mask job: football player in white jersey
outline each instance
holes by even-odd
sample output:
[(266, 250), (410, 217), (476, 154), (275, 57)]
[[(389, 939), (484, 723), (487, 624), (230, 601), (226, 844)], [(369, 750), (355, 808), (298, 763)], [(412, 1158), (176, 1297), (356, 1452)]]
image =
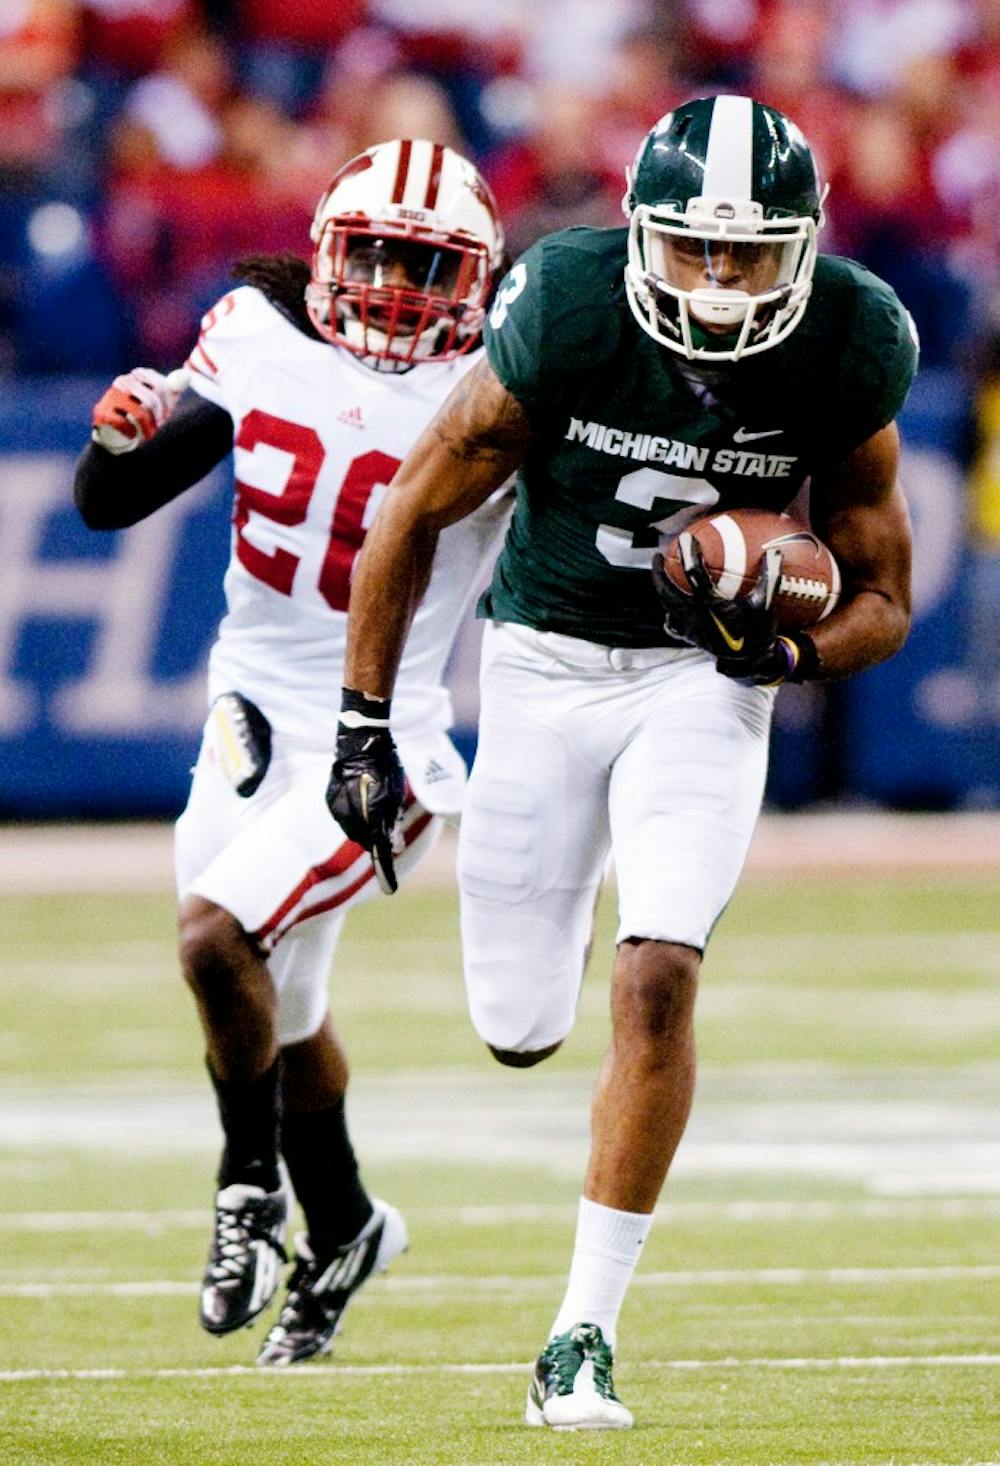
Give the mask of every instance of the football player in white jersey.
[[(175, 830), (181, 965), (198, 1007), (225, 1143), (217, 1180), (215, 1227), (201, 1294), (200, 1320), (209, 1333), (224, 1334), (248, 1324), (269, 1304), (280, 1282), (289, 1201), (278, 1166), (282, 1158), (306, 1222), (284, 1304), (258, 1355), (259, 1364), (284, 1365), (328, 1351), (352, 1293), (406, 1247), (404, 1218), (364, 1188), (345, 1122), (346, 1057), (327, 1010), (327, 978), (345, 913), (377, 889), (372, 861), (334, 822), (323, 799), (336, 734), (351, 571), (383, 492), (420, 432), (478, 356), (480, 326), (503, 259), (503, 235), (489, 187), (468, 160), (429, 140), (395, 140), (371, 148), (340, 168), (314, 214), (312, 266), (292, 255), (252, 257), (233, 271), (244, 282), (209, 311), (185, 368), (168, 376), (143, 367), (118, 378), (94, 408), (92, 440), (78, 463), (74, 497), (88, 526), (108, 530), (134, 524), (197, 482), (232, 451), (235, 471), (232, 549), (224, 584), (227, 606), (209, 662), (209, 714), (188, 802)], [(444, 534), (403, 659), (392, 724), (406, 772), (405, 815), (394, 835), (395, 870), (404, 875), (432, 845), (444, 819), (457, 816), (465, 769), (446, 732), (452, 713), (442, 674), (456, 628), (507, 523), (503, 495)], [(392, 859), (380, 879), (395, 888)], [(360, 707), (358, 741), (368, 739)]]

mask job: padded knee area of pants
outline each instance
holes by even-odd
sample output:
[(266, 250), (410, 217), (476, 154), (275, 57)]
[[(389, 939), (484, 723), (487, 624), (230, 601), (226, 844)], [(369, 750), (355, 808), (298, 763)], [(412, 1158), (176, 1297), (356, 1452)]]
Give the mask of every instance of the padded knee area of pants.
[(519, 1053), (543, 1049), (564, 1039), (572, 1027), (583, 962), (583, 947), (572, 942), (570, 932), (556, 920), (534, 913), (501, 906), (492, 922), (486, 903), (478, 903), (474, 920), (463, 919), (466, 979), (470, 1016), (477, 1033), (490, 1048)]
[(328, 976), (343, 917), (327, 917), (303, 925), (283, 939), (270, 955), (268, 963), (277, 996), (277, 1030), (279, 1045), (284, 1046), (300, 1042), (315, 1033), (322, 1021), (328, 1006)]
[(311, 995), (307, 1001), (281, 1002), (279, 999), (278, 1012), (277, 1035), (279, 1047), (284, 1047), (300, 1043), (313, 1035), (321, 1024), (326, 1011), (327, 1005), (325, 991)]
[[(671, 710), (669, 719), (652, 719), (618, 760), (612, 776), (610, 804), (618, 883), (619, 915), (618, 941), (637, 935), (703, 949), (717, 919), (731, 897), (749, 845), (760, 804), (767, 764), (766, 717), (769, 705), (748, 704), (747, 711), (764, 717), (763, 728), (749, 733), (737, 712), (713, 698), (709, 704), (697, 699)], [(754, 690), (735, 688), (736, 693), (747, 695)]]
[(519, 900), (533, 894), (543, 885), (546, 868), (546, 841), (537, 800), (531, 788), (517, 781), (493, 777), (479, 780), (470, 787), (462, 823), (458, 862), (459, 876), (463, 889), (487, 900)]

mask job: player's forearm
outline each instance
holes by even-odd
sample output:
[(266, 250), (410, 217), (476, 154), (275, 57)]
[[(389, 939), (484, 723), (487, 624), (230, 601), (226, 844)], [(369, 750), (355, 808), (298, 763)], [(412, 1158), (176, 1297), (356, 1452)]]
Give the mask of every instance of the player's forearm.
[(874, 591), (862, 591), (836, 611), (830, 619), (808, 630), (819, 657), (823, 677), (833, 679), (851, 676), (886, 660), (897, 652), (905, 642), (910, 626), (909, 608), (886, 594)]
[(888, 659), (904, 644), (911, 622), (911, 531), (907, 505), (896, 478), (898, 463), (898, 433), (892, 424), (861, 446), (829, 483), (814, 483), (814, 523), (838, 561), (843, 579), (843, 594), (836, 612), (808, 632), (819, 655), (824, 677), (847, 677)]
[(182, 400), (174, 415), (149, 441), (127, 454), (116, 456), (93, 443), (87, 445), (77, 463), (74, 480), (74, 502), (88, 528), (103, 530), (125, 528), (142, 520), (200, 480), (230, 452), (232, 445), (232, 420), (226, 412), (191, 392)]
[(413, 528), (404, 533), (392, 514), (379, 514), (376, 518), (357, 563), (351, 591), (348, 640), (344, 671), (344, 686), (380, 699), (391, 697), (408, 629), (430, 578), (438, 532), (427, 527)]

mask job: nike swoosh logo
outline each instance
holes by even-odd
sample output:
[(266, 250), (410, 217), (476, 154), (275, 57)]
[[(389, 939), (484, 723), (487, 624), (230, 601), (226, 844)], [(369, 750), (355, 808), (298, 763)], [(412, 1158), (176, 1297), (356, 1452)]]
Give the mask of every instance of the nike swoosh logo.
[(709, 613), (728, 648), (734, 652), (740, 652), (744, 647), (744, 637), (735, 638), (730, 634), (728, 630), (716, 615), (710, 609)]
[(733, 441), (740, 444), (768, 437), (776, 436), (782, 434), (784, 430), (780, 429), (757, 431), (752, 432), (748, 431), (741, 425), (733, 434)]

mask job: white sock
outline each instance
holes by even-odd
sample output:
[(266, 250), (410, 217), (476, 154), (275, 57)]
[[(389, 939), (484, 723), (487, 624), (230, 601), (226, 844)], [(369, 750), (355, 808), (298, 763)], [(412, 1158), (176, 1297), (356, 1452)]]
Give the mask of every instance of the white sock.
[(640, 1214), (616, 1210), (580, 1197), (575, 1243), (566, 1292), (550, 1333), (550, 1338), (584, 1322), (599, 1325), (609, 1346), (614, 1347), (618, 1316), (652, 1220), (651, 1214)]

